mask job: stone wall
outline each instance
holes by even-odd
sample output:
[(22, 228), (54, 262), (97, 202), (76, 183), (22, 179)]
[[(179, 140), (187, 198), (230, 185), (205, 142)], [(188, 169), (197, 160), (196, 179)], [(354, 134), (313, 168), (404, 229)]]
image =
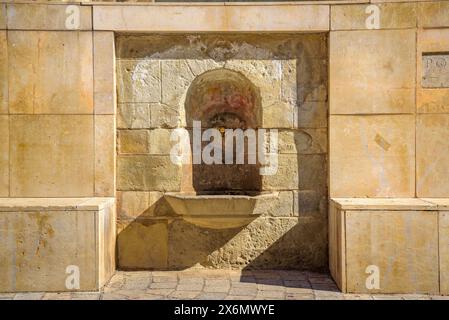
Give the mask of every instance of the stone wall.
[[(249, 35), (130, 35), (117, 37), (118, 128), (117, 183), (119, 209), (118, 263), (121, 268), (183, 268), (197, 265), (216, 268), (324, 268), (327, 261), (327, 229), (326, 225), (327, 179), (327, 36), (323, 34), (297, 35), (293, 34), (275, 35), (271, 34)], [(189, 187), (189, 171), (170, 162), (170, 151), (175, 142), (169, 141), (172, 128), (193, 126), (186, 119), (185, 101), (187, 92), (194, 79), (206, 71), (224, 69), (240, 72), (261, 92), (261, 128), (276, 128), (279, 132), (279, 169), (276, 175), (262, 177), (262, 191), (273, 191), (279, 193), (276, 201), (259, 208), (261, 216), (244, 228), (221, 230), (205, 229), (190, 224), (175, 216), (162, 196), (166, 191), (182, 191)]]

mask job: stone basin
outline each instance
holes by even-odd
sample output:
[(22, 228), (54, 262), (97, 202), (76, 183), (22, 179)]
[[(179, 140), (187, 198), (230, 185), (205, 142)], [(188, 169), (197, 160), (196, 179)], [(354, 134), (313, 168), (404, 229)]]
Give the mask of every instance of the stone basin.
[(207, 194), (185, 193), (166, 193), (165, 197), (175, 213), (183, 217), (183, 219), (195, 225), (206, 228), (218, 229), (235, 228), (245, 226), (258, 217), (262, 212), (257, 210), (258, 205), (262, 202), (271, 200), (279, 196), (277, 193), (239, 194)]

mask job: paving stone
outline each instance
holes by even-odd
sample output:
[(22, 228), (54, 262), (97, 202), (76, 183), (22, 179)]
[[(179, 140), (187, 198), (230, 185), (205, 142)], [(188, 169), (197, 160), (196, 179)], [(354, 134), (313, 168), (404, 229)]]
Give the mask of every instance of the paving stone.
[(14, 300), (40, 300), (43, 298), (44, 294), (45, 293), (37, 292), (35, 293), (18, 293), (14, 296)]
[(153, 289), (174, 289), (179, 284), (176, 282), (169, 281), (171, 282), (158, 282), (154, 283), (154, 282), (150, 284), (150, 288)]
[(99, 300), (101, 295), (99, 292), (87, 293), (81, 292), (83, 293), (79, 293), (75, 292), (77, 293), (72, 293), (72, 300)]
[(61, 293), (45, 293), (42, 299), (43, 300), (71, 300), (72, 298), (72, 294), (69, 292), (65, 292)]
[(171, 299), (193, 299), (200, 294), (200, 291), (175, 291), (168, 296)]
[(227, 296), (227, 294), (226, 293), (212, 292), (204, 292), (196, 297), (195, 299), (202, 300), (222, 300), (226, 298)]
[(286, 293), (285, 298), (287, 300), (314, 300), (315, 298), (313, 294), (311, 293)]

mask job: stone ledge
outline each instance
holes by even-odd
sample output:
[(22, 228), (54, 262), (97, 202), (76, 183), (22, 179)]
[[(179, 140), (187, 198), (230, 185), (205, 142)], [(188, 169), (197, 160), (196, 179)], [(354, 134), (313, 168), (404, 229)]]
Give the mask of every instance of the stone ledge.
[(0, 212), (5, 211), (9, 212), (14, 211), (14, 212), (19, 211), (19, 212), (26, 211), (43, 211), (41, 210), (50, 211), (76, 211), (80, 210), (87, 211), (94, 211), (101, 210), (113, 204), (115, 200), (114, 198), (0, 198)]
[(331, 198), (331, 200), (338, 209), (345, 210), (387, 210), (391, 211), (402, 210), (419, 210), (424, 211), (433, 210), (437, 210), (437, 206), (436, 203), (432, 202), (433, 199), (407, 198)]
[(71, 291), (86, 291), (99, 290), (109, 279), (115, 271), (116, 212), (113, 198), (1, 198), (0, 203), (0, 292)]

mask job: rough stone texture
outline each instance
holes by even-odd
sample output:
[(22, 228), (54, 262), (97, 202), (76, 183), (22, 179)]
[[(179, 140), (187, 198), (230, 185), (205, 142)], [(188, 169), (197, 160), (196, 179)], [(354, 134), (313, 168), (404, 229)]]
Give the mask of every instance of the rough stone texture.
[(424, 28), (430, 28), (449, 27), (449, 3), (442, 1), (432, 1), (434, 2), (419, 3), (419, 15), (418, 26)]
[[(380, 20), (380, 29), (389, 29), (412, 28), (416, 27), (417, 19), (417, 7), (416, 3), (380, 3), (375, 5), (379, 8)], [(363, 4), (359, 5), (339, 5), (331, 6), (331, 30), (366, 30), (366, 20), (372, 14), (365, 11), (369, 4)]]
[[(128, 227), (124, 228), (125, 240), (150, 237), (151, 228), (142, 226), (144, 222), (150, 225), (160, 223), (153, 217), (175, 217), (162, 195), (166, 191), (194, 191), (195, 187), (201, 191), (195, 181), (195, 171), (189, 166), (178, 167), (171, 164), (168, 156), (174, 143), (170, 141), (171, 128), (180, 127), (191, 128), (193, 115), (201, 118), (201, 112), (193, 108), (202, 108), (201, 92), (195, 95), (196, 81), (210, 82), (223, 75), (228, 81), (242, 78), (239, 88), (248, 88), (260, 102), (250, 119), (254, 118), (257, 126), (279, 129), (278, 172), (274, 175), (261, 177), (261, 190), (273, 190), (277, 196), (276, 200), (259, 201), (254, 211), (264, 217), (272, 217), (272, 223), (262, 219), (260, 227), (248, 226), (240, 229), (216, 230), (197, 227), (177, 218), (168, 224), (168, 269), (198, 263), (215, 268), (242, 268), (248, 264), (263, 268), (277, 267), (288, 268), (319, 268), (325, 265), (326, 208), (323, 204), (327, 191), (327, 53), (326, 36), (322, 34), (286, 35), (267, 34), (262, 38), (248, 34), (214, 35), (156, 35), (125, 35), (117, 37), (118, 100), (123, 103), (118, 104), (119, 151), (118, 166), (119, 216)], [(227, 183), (219, 185), (240, 189), (257, 190), (260, 186), (236, 183), (240, 176), (248, 175), (247, 171), (237, 176), (223, 166), (215, 166), (206, 174), (213, 181), (226, 177)], [(262, 241), (267, 248), (282, 238), (282, 251), (263, 250), (262, 245), (246, 249), (244, 242), (235, 242), (232, 246), (233, 254), (227, 242), (234, 236), (238, 239), (252, 233), (252, 242)], [(301, 244), (297, 249), (288, 243), (295, 238), (288, 235), (291, 229), (304, 230), (307, 224), (314, 233), (312, 244)], [(133, 256), (133, 251), (124, 240), (120, 240), (121, 251), (129, 254), (126, 259), (127, 268), (145, 267), (152, 268), (154, 262), (144, 262)], [(283, 218), (301, 215), (307, 220), (297, 223), (297, 218)], [(312, 235), (307, 232), (300, 236), (308, 240)], [(281, 262), (281, 254), (293, 257)], [(204, 234), (204, 241), (199, 240), (195, 233)], [(268, 229), (272, 226), (277, 230), (274, 235)], [(258, 228), (261, 232), (255, 232), (250, 228)], [(225, 88), (234, 92), (232, 85)], [(205, 247), (214, 245), (213, 250)]]
[(447, 151), (449, 148), (449, 114), (421, 114), (417, 116), (416, 135), (416, 178), (417, 196), (422, 197), (449, 197), (449, 155)]
[(8, 114), (8, 56), (6, 31), (0, 31), (0, 114)]
[(414, 132), (415, 124), (414, 115), (374, 115), (370, 116), (330, 116), (330, 135), (330, 197), (413, 197), (415, 193), (415, 136)]
[(440, 275), (440, 290), (441, 294), (445, 295), (449, 295), (449, 242), (449, 211), (441, 211), (439, 214), (439, 247)]
[[(332, 32), (330, 36), (330, 114), (405, 113), (414, 112), (415, 92), (416, 55), (415, 44), (416, 32), (412, 30), (371, 30), (367, 31), (344, 31)], [(357, 46), (352, 45), (357, 41)]]
[(88, 115), (16, 115), (10, 117), (10, 175), (11, 186), (10, 195), (14, 197), (51, 197), (92, 196), (94, 191), (94, 134), (93, 117)]
[(168, 244), (167, 220), (136, 220), (119, 224), (119, 232), (117, 242), (118, 264), (121, 269), (167, 269)]
[[(8, 29), (31, 30), (69, 30), (66, 26), (66, 19), (70, 16), (66, 11), (67, 5), (62, 5), (30, 4), (8, 4), (7, 13)], [(77, 6), (79, 13), (79, 26), (76, 30), (92, 30), (91, 6)]]
[(6, 4), (0, 4), (0, 30), (2, 30), (6, 29)]
[(63, 32), (23, 31), (8, 31), (8, 45), (9, 69), (15, 72), (9, 72), (9, 83), (15, 85), (9, 87), (9, 113), (46, 114), (84, 114), (93, 112), (93, 85), (92, 32), (77, 32), (73, 31)]
[[(101, 198), (96, 198), (96, 209), (84, 209), (82, 203), (88, 201), (84, 199), (65, 199), (68, 205), (55, 206), (50, 210), (15, 211), (13, 207), (9, 207), (10, 211), (3, 212), (0, 216), (0, 242), (2, 247), (0, 251), (0, 290), (12, 292), (29, 291), (71, 291), (66, 286), (66, 278), (70, 275), (66, 273), (66, 268), (71, 265), (79, 266), (80, 276), (80, 290), (99, 290), (115, 271), (115, 255), (114, 251), (115, 237), (115, 217), (114, 210), (109, 207), (113, 204), (113, 199)], [(31, 199), (16, 199), (26, 207), (26, 203)], [(45, 203), (45, 199), (40, 198), (40, 202)]]
[(116, 126), (115, 117), (112, 115), (94, 115), (95, 131), (95, 164), (94, 162), (95, 170), (95, 196), (107, 196), (112, 197), (115, 195), (116, 183), (116, 134), (115, 130)]
[[(416, 293), (439, 294), (438, 255), (438, 216), (437, 212), (413, 211), (346, 211), (346, 224), (347, 288), (348, 292), (367, 293), (371, 292), (394, 293)], [(365, 269), (370, 265), (375, 265), (379, 267), (380, 273), (380, 289), (367, 289), (365, 283), (367, 276)], [(370, 230), (369, 234), (365, 230)]]
[(181, 179), (181, 166), (173, 164), (169, 156), (136, 155), (130, 156), (118, 156), (117, 160), (118, 180), (118, 190), (125, 191), (129, 190), (146, 191), (150, 190), (159, 191), (179, 191)]
[(0, 115), (0, 196), (5, 197), (9, 197), (9, 116), (5, 115)]
[(449, 50), (449, 29), (430, 29), (428, 30), (419, 30), (418, 33), (417, 53), (418, 51), (417, 64), (417, 104), (416, 108), (418, 113), (449, 113), (449, 88), (445, 87), (437, 88), (424, 88), (422, 79), (424, 74), (423, 62), (421, 57), (426, 54), (432, 54), (446, 52)]
[(326, 229), (321, 221), (313, 220), (298, 220), (298, 218), (258, 218), (244, 228), (215, 230), (200, 228), (178, 219), (169, 224), (169, 234), (168, 243), (169, 247), (168, 262), (168, 267), (177, 269), (199, 265), (210, 268), (241, 268), (264, 269), (274, 268), (285, 269), (318, 269), (323, 268), (326, 262)]
[(118, 130), (118, 154), (149, 154), (149, 130)]
[(111, 32), (93, 32), (93, 52), (94, 56), (93, 60), (94, 66), (94, 110), (95, 114), (116, 114), (116, 99), (115, 64), (115, 53), (114, 34)]

